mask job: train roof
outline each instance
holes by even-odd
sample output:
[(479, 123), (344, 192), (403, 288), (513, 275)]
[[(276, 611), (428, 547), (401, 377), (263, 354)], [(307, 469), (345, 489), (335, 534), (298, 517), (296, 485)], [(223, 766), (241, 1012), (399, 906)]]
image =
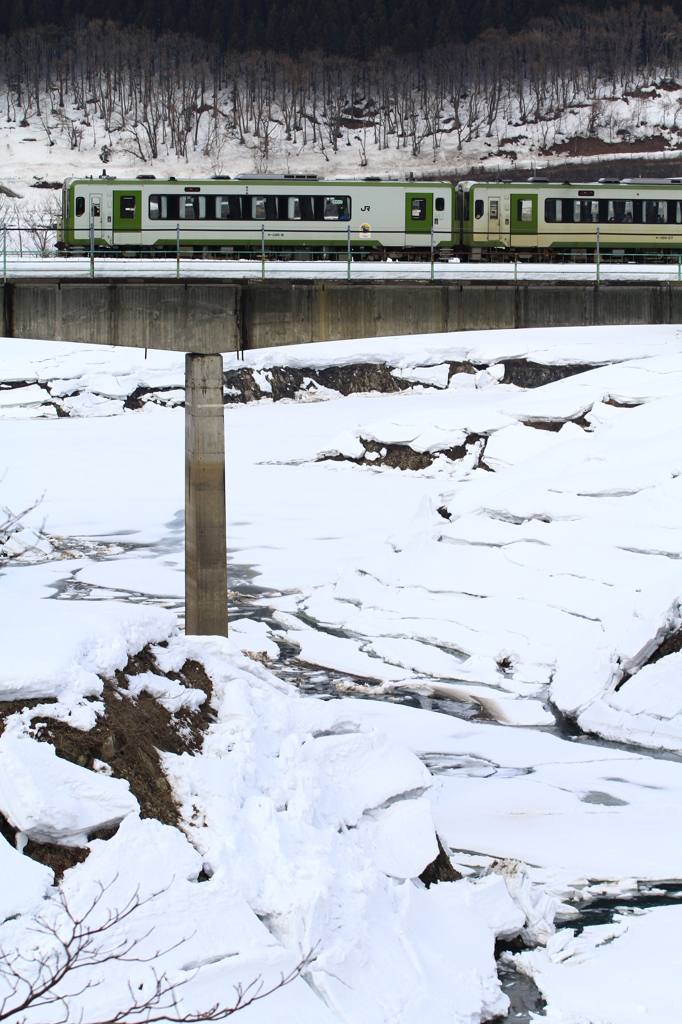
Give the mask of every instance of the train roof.
[(656, 178), (626, 178), (622, 179), (603, 177), (595, 181), (551, 181), (545, 177), (534, 176), (526, 179), (498, 178), (485, 181), (465, 180), (458, 182), (459, 187), (470, 187), (476, 185), (487, 185), (491, 186), (504, 185), (509, 185), (526, 187), (530, 185), (543, 185), (552, 187), (563, 187), (588, 188), (623, 185), (631, 187), (666, 185), (682, 185), (682, 177)]
[(118, 181), (122, 183), (143, 182), (168, 182), (179, 183), (232, 181), (233, 182), (262, 182), (266, 183), (287, 182), (307, 183), (320, 182), (337, 183), (344, 182), (356, 184), (369, 183), (380, 183), (410, 185), (417, 187), (428, 185), (441, 185), (452, 186), (452, 182), (441, 179), (418, 179), (395, 176), (336, 177), (328, 180), (318, 174), (268, 173), (263, 174), (243, 172), (233, 176), (225, 174), (195, 177), (163, 175), (158, 177), (153, 174), (142, 174), (118, 177), (105, 172), (99, 176), (89, 175), (70, 176), (65, 179), (65, 186), (77, 181), (107, 182)]

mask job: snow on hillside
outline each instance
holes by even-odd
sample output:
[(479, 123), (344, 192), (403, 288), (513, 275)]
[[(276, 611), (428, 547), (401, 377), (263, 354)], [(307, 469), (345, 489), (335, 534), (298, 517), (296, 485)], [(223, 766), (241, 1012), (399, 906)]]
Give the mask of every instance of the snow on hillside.
[[(682, 331), (666, 326), (465, 333), (301, 346), (225, 357), (230, 639), (183, 636), (184, 364), (179, 354), (9, 340), (0, 344), (0, 499), (10, 515), (40, 502), (22, 520), (1, 526), (0, 812), (6, 820), (0, 850), (9, 880), (0, 904), (0, 942), (29, 954), (37, 914), (64, 923), (44, 850), (77, 851), (60, 884), (70, 907), (85, 908), (104, 884), (102, 912), (120, 910), (138, 889), (145, 902), (116, 935), (137, 940), (173, 984), (182, 980), (182, 1008), (198, 1010), (260, 976), (268, 987), (310, 955), (300, 978), (244, 1012), (255, 1020), (473, 1024), (507, 1012), (493, 951), (520, 935), (499, 966), (534, 980), (554, 1021), (674, 1019), (677, 997), (666, 952), (682, 929), (680, 835), (682, 775), (680, 527)], [(111, 964), (95, 989), (72, 999), (72, 1015), (124, 1008), (130, 974), (148, 992), (152, 966)], [(153, 717), (156, 783), (140, 785), (141, 761), (117, 738), (130, 708)], [(439, 858), (439, 842), (452, 853), (448, 878), (427, 887), (419, 876)], [(590, 906), (607, 915), (590, 925)], [(366, 381), (343, 397), (349, 379)]]
[[(233, 130), (216, 131), (210, 112), (203, 115), (188, 141), (188, 154), (180, 156), (165, 142), (159, 142), (157, 157), (151, 156), (142, 123), (134, 127), (126, 121), (108, 131), (100, 116), (70, 103), (58, 110), (51, 95), (42, 97), (42, 115), (28, 109), (0, 123), (0, 182), (9, 193), (2, 196), (0, 218), (9, 228), (22, 224), (22, 235), (11, 233), (12, 248), (39, 249), (45, 244), (45, 228), (59, 215), (60, 195), (48, 188), (32, 188), (38, 183), (62, 183), (65, 177), (108, 174), (125, 178), (139, 173), (193, 177), (258, 172), (318, 174), (326, 179), (373, 176), (404, 178), (468, 177), (477, 166), (509, 178), (558, 165), (637, 159), (661, 160), (661, 176), (666, 176), (666, 159), (682, 157), (679, 118), (682, 87), (664, 78), (658, 84), (642, 77), (619, 95), (610, 82), (596, 83), (590, 99), (578, 93), (565, 109), (555, 112), (551, 106), (538, 117), (530, 119), (513, 96), (504, 102), (490, 126), (472, 113), (473, 130), (456, 133), (452, 104), (444, 97), (437, 131), (426, 134), (415, 153), (412, 139), (394, 132), (386, 138), (370, 119), (355, 119), (353, 128), (342, 128), (335, 149), (320, 128), (315, 141), (299, 132), (288, 138), (284, 118), (276, 103), (272, 105), (265, 153), (262, 133), (241, 137)], [(230, 91), (218, 93), (218, 106), (229, 122)], [(524, 107), (531, 103), (530, 95), (524, 98)]]

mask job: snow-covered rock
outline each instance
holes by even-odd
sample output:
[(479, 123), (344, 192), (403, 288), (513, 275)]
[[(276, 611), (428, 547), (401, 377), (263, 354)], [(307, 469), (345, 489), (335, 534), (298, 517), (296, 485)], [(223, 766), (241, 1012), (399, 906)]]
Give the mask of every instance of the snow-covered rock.
[(39, 842), (69, 845), (86, 845), (88, 833), (118, 824), (127, 816), (139, 810), (137, 799), (130, 793), (127, 781), (108, 777), (88, 770), (56, 756), (55, 748), (51, 744), (38, 742), (28, 737), (16, 738), (4, 734), (0, 739), (0, 811), (11, 824), (28, 838)]

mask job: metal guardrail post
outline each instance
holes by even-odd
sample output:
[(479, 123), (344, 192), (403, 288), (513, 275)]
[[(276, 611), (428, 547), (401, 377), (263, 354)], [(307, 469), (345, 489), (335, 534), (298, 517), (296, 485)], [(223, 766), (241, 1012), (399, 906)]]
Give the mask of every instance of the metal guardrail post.
[(178, 222), (176, 226), (176, 278), (179, 279), (180, 277), (180, 227)]
[(263, 281), (265, 278), (265, 246), (264, 227), (264, 223), (261, 228), (261, 277)]
[(432, 224), (431, 229), (431, 281), (435, 280), (434, 279), (434, 272), (435, 268), (434, 259), (434, 229)]
[(682, 254), (678, 254), (678, 283), (682, 282)]
[(351, 278), (351, 232), (350, 225), (348, 225), (347, 234), (347, 279), (350, 280)]
[(3, 283), (6, 283), (7, 278), (6, 263), (6, 240), (7, 230), (6, 225), (3, 228)]
[(518, 266), (518, 255), (516, 252), (514, 255), (514, 281), (517, 282), (518, 278), (518, 272), (517, 274)]
[(94, 216), (91, 216), (90, 231), (90, 278), (93, 279), (94, 277)]

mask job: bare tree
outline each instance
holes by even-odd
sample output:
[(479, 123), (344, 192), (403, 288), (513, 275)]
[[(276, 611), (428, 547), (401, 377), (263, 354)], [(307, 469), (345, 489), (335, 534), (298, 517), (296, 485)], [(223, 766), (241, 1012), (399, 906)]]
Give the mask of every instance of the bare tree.
[(52, 193), (24, 214), (22, 218), (36, 251), (42, 256), (46, 256), (53, 247), (57, 225), (57, 221), (61, 215), (61, 197)]
[[(647, 100), (656, 88), (674, 92), (682, 75), (682, 22), (673, 11), (634, 3), (601, 13), (575, 7), (563, 8), (555, 17), (536, 19), (515, 35), (490, 30), (468, 44), (457, 43), (414, 55), (383, 51), (367, 61), (316, 53), (290, 57), (274, 54), (223, 52), (213, 43), (171, 33), (131, 32), (110, 22), (75, 20), (69, 35), (58, 37), (26, 29), (0, 41), (0, 100), (5, 118), (24, 127), (39, 120), (50, 145), (60, 130), (73, 149), (80, 149), (85, 135), (101, 123), (110, 151), (119, 132), (118, 147), (143, 162), (157, 159), (162, 147), (188, 162), (190, 148), (202, 148), (220, 174), (224, 137), (251, 148), (257, 168), (266, 168), (277, 145), (285, 160), (310, 145), (327, 159), (330, 147), (335, 153), (344, 131), (362, 129), (361, 166), (369, 162), (365, 132), (368, 128), (379, 151), (393, 146), (423, 156), (425, 138), (431, 140), (434, 160), (444, 133), (454, 133), (459, 151), (484, 133), (488, 140), (506, 134), (509, 127), (536, 126), (529, 133), (545, 148), (569, 124), (574, 131), (576, 110), (589, 111), (578, 130), (612, 137), (616, 121), (598, 113), (605, 101), (632, 99), (633, 134), (648, 123)], [(665, 96), (662, 102), (663, 126), (678, 127), (679, 111)]]
[[(73, 1020), (73, 1001), (100, 984), (101, 969), (112, 963), (151, 964), (152, 986), (128, 984), (124, 1008), (94, 1017), (80, 1012), (78, 1024), (160, 1024), (165, 1021), (180, 1024), (221, 1021), (289, 984), (301, 975), (310, 963), (311, 956), (305, 957), (287, 974), (267, 988), (259, 976), (246, 985), (236, 984), (234, 1000), (228, 1006), (220, 1001), (198, 1012), (182, 1009), (179, 992), (192, 978), (172, 982), (165, 972), (159, 974), (155, 966), (160, 957), (183, 944), (187, 938), (168, 948), (144, 956), (141, 946), (153, 931), (153, 927), (137, 938), (120, 937), (121, 927), (141, 909), (163, 894), (163, 889), (142, 900), (137, 889), (122, 909), (106, 909), (103, 902), (115, 879), (107, 886), (101, 885), (83, 913), (73, 910), (61, 888), (49, 909), (36, 916), (31, 931), (34, 937), (29, 951), (0, 947), (0, 981), (4, 981), (5, 991), (0, 997), (0, 1021), (24, 1022), (32, 1011), (47, 1011), (54, 1024), (66, 1024)], [(99, 976), (93, 981), (93, 971)]]

